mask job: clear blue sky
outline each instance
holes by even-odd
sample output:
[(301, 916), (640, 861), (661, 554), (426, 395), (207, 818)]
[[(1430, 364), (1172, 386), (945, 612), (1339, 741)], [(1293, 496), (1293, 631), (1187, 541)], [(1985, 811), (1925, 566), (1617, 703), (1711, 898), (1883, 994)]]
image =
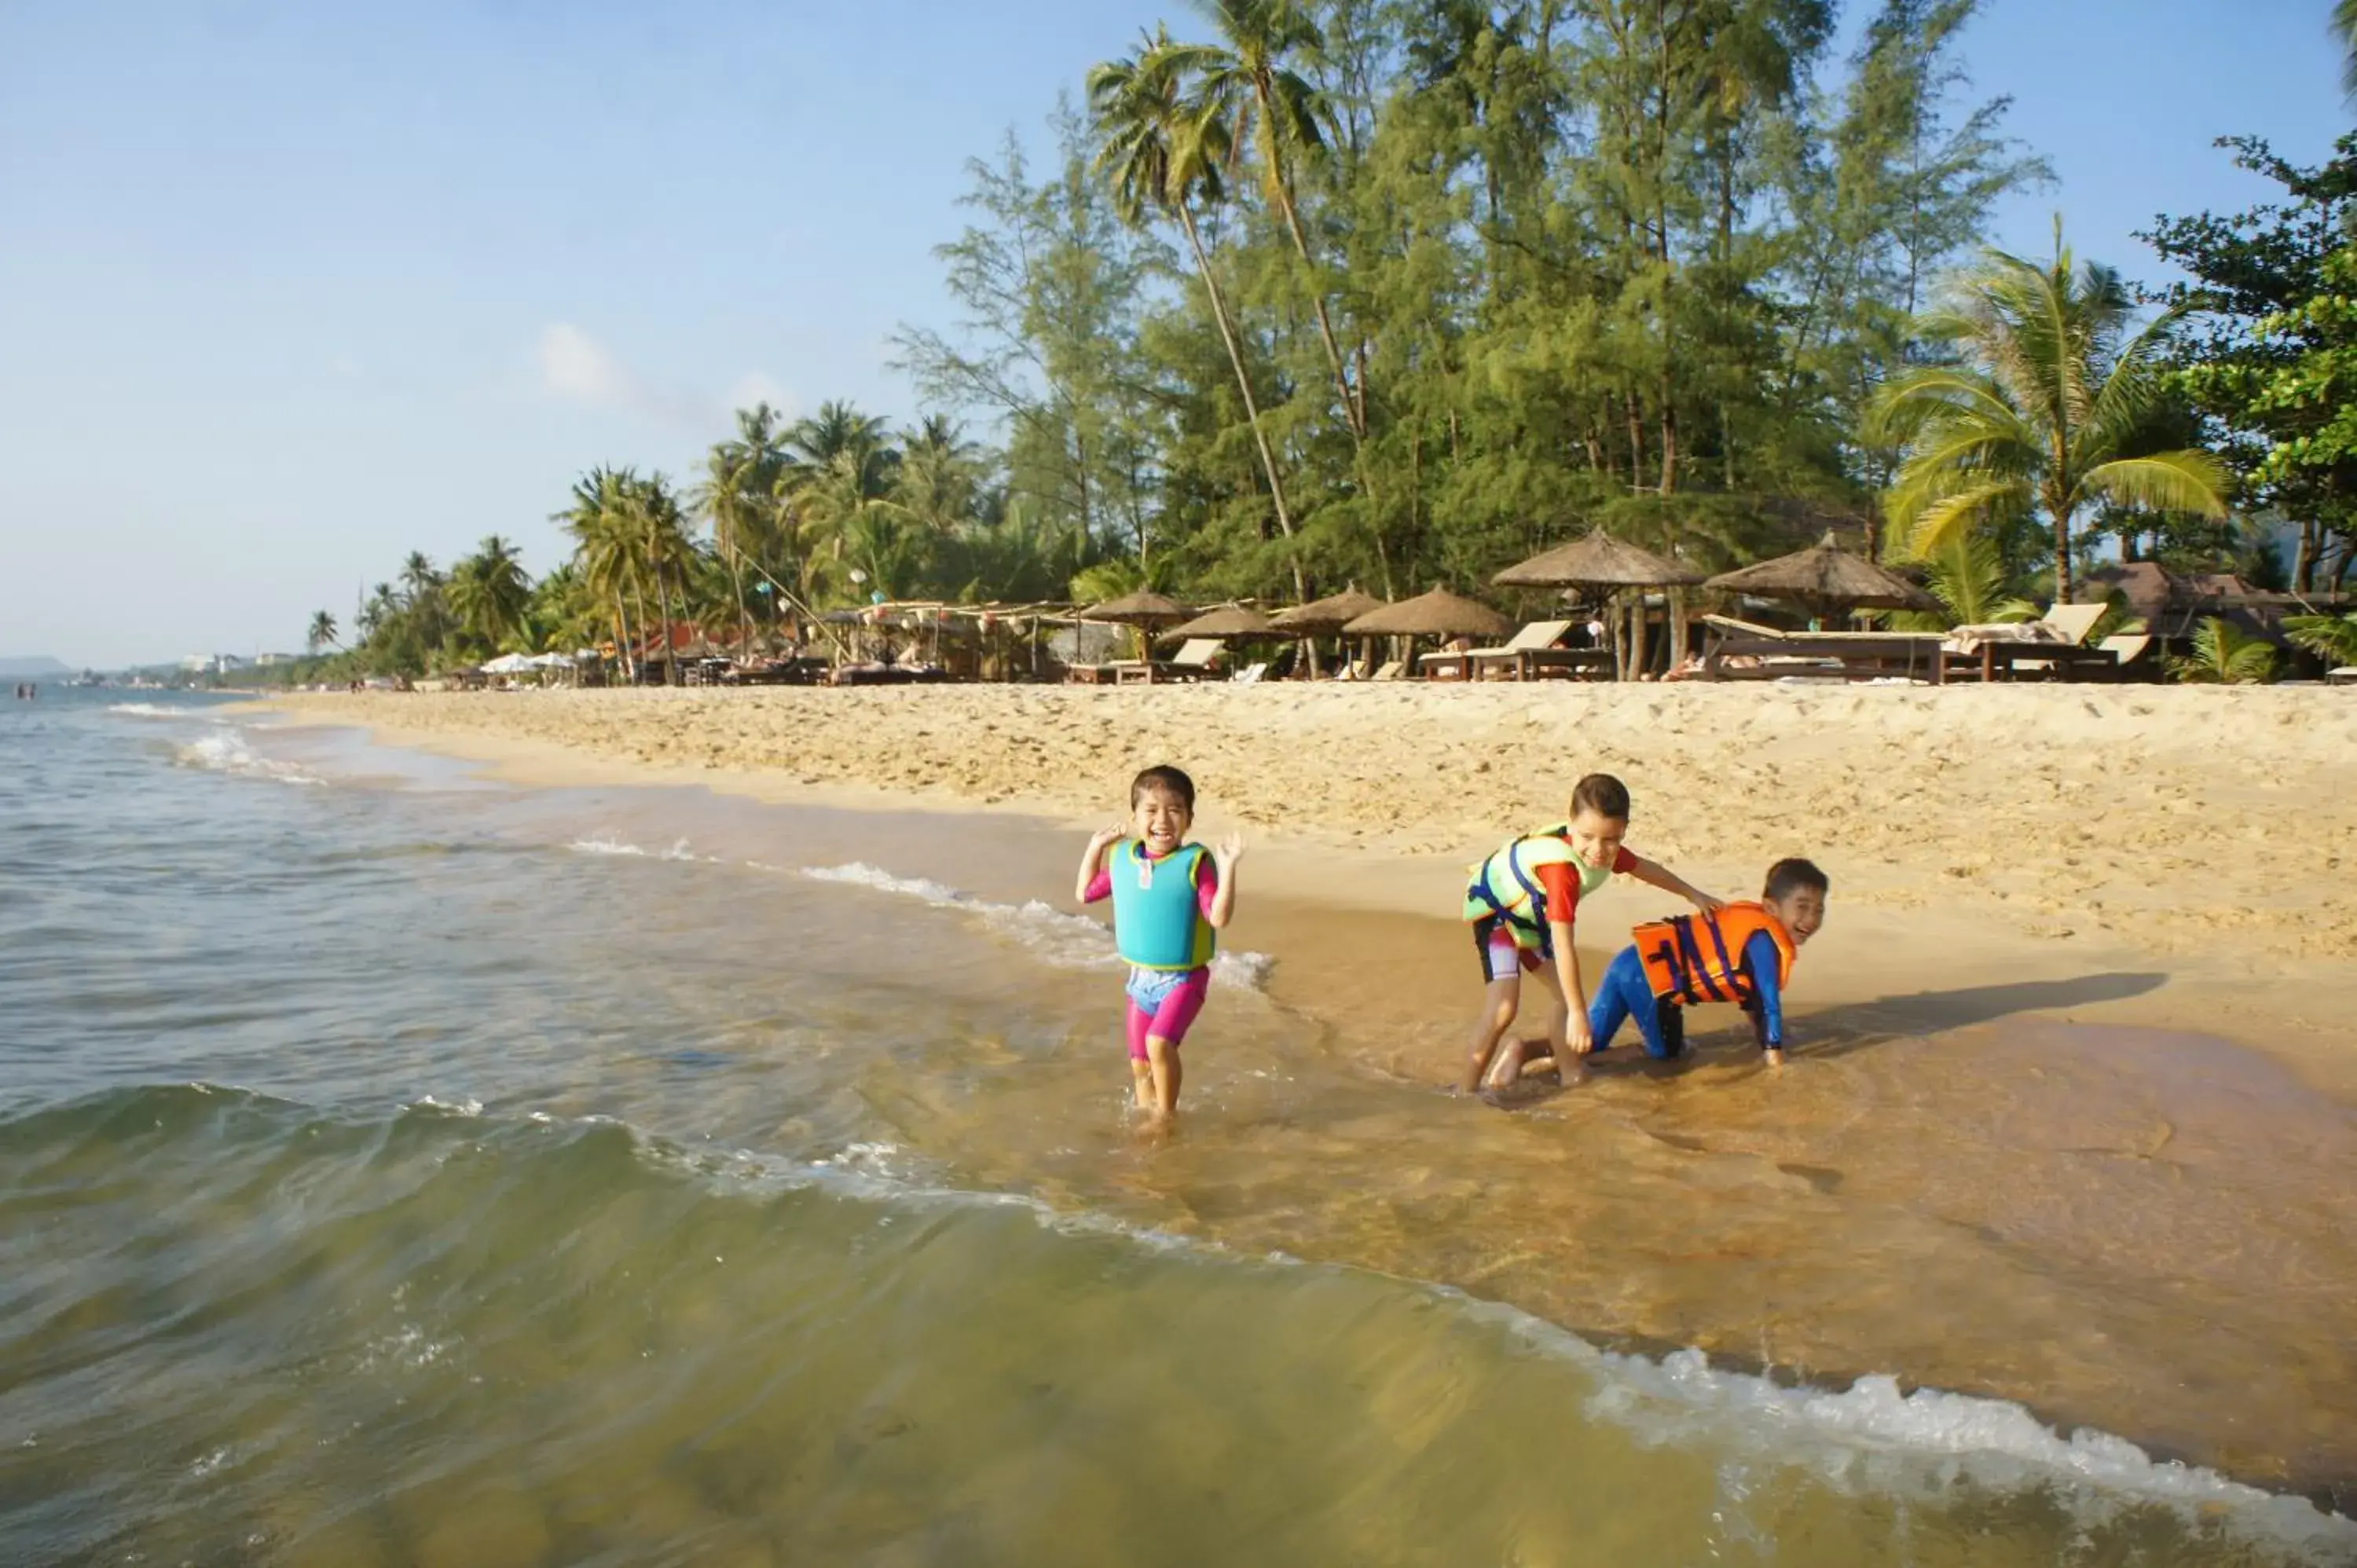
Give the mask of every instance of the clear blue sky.
[[(79, 666), (297, 648), (313, 608), (349, 619), (357, 586), (390, 575), (413, 547), (446, 562), (494, 530), (520, 540), (535, 571), (556, 560), (560, 540), (546, 521), (578, 470), (605, 460), (687, 471), (737, 401), (761, 395), (802, 411), (834, 395), (906, 417), (912, 395), (885, 362), (897, 324), (948, 317), (931, 247), (957, 231), (963, 163), (1016, 124), (1033, 132), (1058, 95), (1157, 16), (1193, 25), (1176, 0), (870, 0), (866, 3), (428, 0), (388, 7), (258, 0), (27, 0), (0, 6), (0, 655), (50, 653)], [(2007, 205), (1990, 238), (2040, 252), (2059, 208), (2080, 251), (2150, 276), (2150, 253), (2128, 236), (2155, 213), (2244, 205), (2262, 193), (2207, 143), (2249, 131), (2310, 162), (2348, 125), (2320, 0), (1993, 0), (1964, 47), (1978, 93), (2013, 95), (2012, 131), (2052, 159), (2060, 188)]]

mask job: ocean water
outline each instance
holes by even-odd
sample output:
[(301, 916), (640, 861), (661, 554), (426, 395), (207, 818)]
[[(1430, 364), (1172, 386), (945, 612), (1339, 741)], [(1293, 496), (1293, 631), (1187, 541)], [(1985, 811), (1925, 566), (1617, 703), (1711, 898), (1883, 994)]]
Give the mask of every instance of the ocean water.
[[(669, 792), (525, 791), (331, 733), (277, 733), (207, 703), (50, 692), (0, 716), (0, 1563), (341, 1564), (732, 1563), (2264, 1564), (2357, 1563), (2357, 1528), (2317, 1499), (2349, 1436), (2297, 1427), (2348, 1336), (2237, 1314), (2249, 1350), (2195, 1332), (2224, 1311), (2171, 1245), (2239, 1225), (2232, 1170), (2174, 1199), (2110, 1176), (2101, 1224), (2193, 1294), (2099, 1299), (2068, 1204), (1948, 1242), (1941, 1196), (1887, 1189), (1862, 1203), (1811, 1166), (1736, 1150), (1749, 1101), (1718, 1093), (1706, 1128), (1614, 1143), (1677, 1085), (1628, 1083), (1506, 1118), (1370, 1068), (1362, 1041), (1290, 987), (1282, 920), (1241, 929), (1190, 1058), (1187, 1125), (1167, 1144), (1131, 1131), (1114, 1022), (1118, 972), (1101, 926), (1052, 902), (1073, 846), (1028, 830), (756, 808)], [(1932, 1348), (2018, 1305), (2070, 1320), (2013, 1367), (2027, 1402), (1922, 1386)], [(2328, 1206), (2246, 1263), (2268, 1300), (2347, 1298)], [(1738, 1319), (1695, 1305), (1752, 1288), (1770, 1252), (1804, 1351), (1727, 1355)], [(2267, 1107), (2287, 1150), (2341, 1160), (2344, 1122)], [(1829, 1063), (1824, 1091), (1852, 1112), (1880, 1079)], [(1810, 1247), (1778, 1247), (1770, 1210), (1810, 1216)], [(2245, 1355), (2296, 1374), (2287, 1394), (2235, 1372)], [(2082, 1405), (2121, 1415), (2109, 1431), (2052, 1420)], [(1643, 1230), (1673, 1186), (1685, 1214)]]

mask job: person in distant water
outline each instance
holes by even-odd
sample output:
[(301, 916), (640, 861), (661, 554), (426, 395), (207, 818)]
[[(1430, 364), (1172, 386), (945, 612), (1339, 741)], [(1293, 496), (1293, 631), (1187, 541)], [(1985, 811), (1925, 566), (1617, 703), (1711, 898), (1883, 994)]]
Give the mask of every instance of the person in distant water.
[(1829, 890), (1827, 875), (1808, 859), (1786, 858), (1770, 867), (1760, 900), (1730, 902), (1713, 911), (1674, 918), (1634, 928), (1632, 943), (1614, 958), (1598, 990), (1588, 1026), (1596, 1051), (1606, 1050), (1625, 1019), (1635, 1018), (1648, 1055), (1660, 1059), (1684, 1054), (1684, 1008), (1703, 1003), (1731, 1002), (1745, 1009), (1770, 1066), (1783, 1065), (1786, 1037), (1781, 1001), (1799, 950), (1823, 926)]
[(1160, 766), (1142, 770), (1130, 786), (1131, 822), (1102, 830), (1091, 838), (1079, 867), (1074, 897), (1085, 905), (1111, 897), (1119, 955), (1131, 966), (1127, 984), (1126, 1031), (1136, 1105), (1160, 1124), (1175, 1117), (1183, 1077), (1179, 1047), (1206, 999), (1217, 930), (1226, 926), (1232, 914), (1241, 841), (1232, 834), (1214, 850), (1188, 841), (1197, 796), (1192, 779), (1175, 767)]
[[(1492, 1088), (1511, 1083), (1536, 1055), (1585, 1055), (1590, 1049), (1587, 999), (1573, 937), (1579, 901), (1601, 889), (1614, 874), (1624, 874), (1687, 899), (1706, 912), (1719, 903), (1663, 867), (1623, 847), (1631, 811), (1630, 793), (1619, 779), (1601, 773), (1586, 776), (1574, 787), (1568, 821), (1512, 841), (1473, 869), (1461, 917), (1470, 923), (1487, 989), (1459, 1083), (1459, 1092), (1474, 1092), (1495, 1074)], [(1500, 1041), (1518, 1015), (1523, 971), (1536, 972), (1553, 1006), (1546, 1041), (1518, 1041), (1500, 1050)]]

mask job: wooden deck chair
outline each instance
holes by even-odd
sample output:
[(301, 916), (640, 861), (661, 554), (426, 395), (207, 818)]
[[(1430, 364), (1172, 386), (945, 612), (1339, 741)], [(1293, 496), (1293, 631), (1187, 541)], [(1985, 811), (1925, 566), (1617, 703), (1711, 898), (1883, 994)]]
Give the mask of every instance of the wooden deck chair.
[(2119, 667), (2124, 670), (2146, 654), (2151, 649), (2154, 639), (2150, 635), (2116, 635), (2104, 638), (2097, 646), (2114, 655)]
[(1230, 678), (1230, 682), (1237, 684), (1257, 684), (1264, 679), (1269, 667), (1266, 662), (1258, 662), (1238, 670)]
[(1403, 677), (1405, 668), (1405, 660), (1394, 660), (1383, 664), (1368, 678), (1372, 681), (1381, 682), (1397, 681)]
[(2334, 685), (2357, 685), (2357, 666), (2341, 666), (2333, 669), (2328, 672), (2327, 678), (2328, 683)]
[(2041, 618), (2046, 624), (2061, 632), (2065, 641), (2073, 646), (2084, 645), (2089, 635), (2111, 609), (2107, 604), (2058, 604), (2049, 607)]
[(1219, 660), (1224, 646), (1219, 639), (1190, 639), (1182, 644), (1181, 648), (1168, 662), (1168, 668), (1172, 671), (1199, 677), (1210, 671)]

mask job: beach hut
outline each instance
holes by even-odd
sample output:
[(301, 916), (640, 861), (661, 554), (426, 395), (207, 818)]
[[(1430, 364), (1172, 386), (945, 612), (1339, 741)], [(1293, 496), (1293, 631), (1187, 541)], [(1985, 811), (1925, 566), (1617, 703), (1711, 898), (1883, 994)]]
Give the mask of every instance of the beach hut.
[[(1608, 601), (1625, 600), (1629, 624), (1625, 639), (1620, 615), (1609, 617), (1617, 671), (1622, 680), (1642, 671), (1645, 664), (1645, 592), (1656, 588), (1669, 591), (1703, 582), (1703, 574), (1598, 531), (1501, 571), (1491, 579), (1495, 586), (1600, 590)], [(1684, 656), (1683, 608), (1673, 592), (1669, 607), (1673, 640), (1671, 659), (1674, 668)]]
[(1813, 617), (1824, 618), (1866, 609), (1939, 609), (1937, 601), (1907, 579), (1840, 547), (1830, 529), (1816, 546), (1712, 577), (1704, 585), (1708, 590), (1734, 595), (1792, 600), (1803, 606)]
[(1494, 610), (1437, 585), (1423, 596), (1380, 607), (1346, 623), (1341, 629), (1347, 636), (1395, 636), (1413, 639), (1420, 637), (1494, 639), (1505, 636), (1512, 629), (1511, 621)]

